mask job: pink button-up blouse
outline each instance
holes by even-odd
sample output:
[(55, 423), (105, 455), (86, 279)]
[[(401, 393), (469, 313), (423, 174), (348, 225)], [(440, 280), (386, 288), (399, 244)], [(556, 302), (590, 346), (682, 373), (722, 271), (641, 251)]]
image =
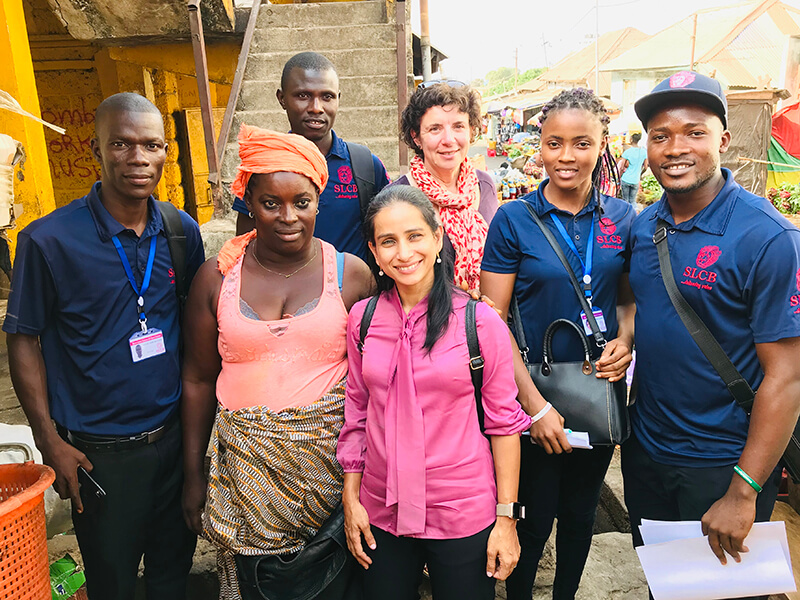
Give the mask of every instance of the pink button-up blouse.
[[(357, 348), (360, 324), (367, 300), (355, 304), (348, 318), (347, 343), (349, 370), (345, 403), (345, 423), (339, 438), (337, 457), (345, 472), (363, 472), (359, 499), (369, 513), (370, 524), (395, 535), (434, 539), (453, 539), (474, 535), (495, 522), (496, 489), (493, 460), (488, 439), (480, 433), (470, 369), (465, 330), (466, 295), (454, 291), (453, 302), (454, 314), (446, 331), (428, 355), (423, 348), (426, 333), (427, 297), (405, 315), (395, 289), (380, 296), (362, 353)], [(479, 302), (476, 312), (478, 336), (485, 365), (482, 392), (486, 435), (515, 435), (530, 427), (530, 418), (518, 404), (508, 328), (491, 307)]]

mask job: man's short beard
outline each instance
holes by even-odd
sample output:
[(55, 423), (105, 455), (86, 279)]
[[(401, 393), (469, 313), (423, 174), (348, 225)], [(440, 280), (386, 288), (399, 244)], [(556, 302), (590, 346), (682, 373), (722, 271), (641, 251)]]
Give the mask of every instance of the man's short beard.
[(695, 191), (701, 188), (711, 180), (720, 168), (720, 163), (716, 162), (707, 172), (702, 174), (692, 183), (683, 187), (666, 187), (663, 183), (659, 182), (664, 190), (669, 193), (676, 194), (687, 194)]

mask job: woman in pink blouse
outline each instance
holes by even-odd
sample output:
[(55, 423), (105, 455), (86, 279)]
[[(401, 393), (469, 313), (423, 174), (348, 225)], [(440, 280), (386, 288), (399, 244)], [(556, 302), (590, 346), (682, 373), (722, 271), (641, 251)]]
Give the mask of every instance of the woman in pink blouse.
[(508, 328), (489, 305), (479, 304), (476, 311), (477, 332), (485, 363), (482, 396), (486, 437), (481, 434), (471, 377), (465, 327), (466, 294), (452, 286), (452, 264), (439, 258), (444, 233), (431, 203), (418, 188), (393, 185), (376, 196), (365, 215), (365, 233), (377, 264), (380, 295), (363, 347), (359, 352), (360, 327), (367, 301), (358, 302), (349, 314), (347, 336), (349, 371), (345, 403), (345, 423), (339, 438), (337, 457), (345, 472), (343, 499), (348, 547), (363, 568), (364, 597), (386, 600), (415, 599), (424, 563), (428, 565), (435, 600), (494, 599), (494, 581), (507, 578), (520, 556), (516, 528), (520, 432), (530, 427), (530, 419), (517, 404)]

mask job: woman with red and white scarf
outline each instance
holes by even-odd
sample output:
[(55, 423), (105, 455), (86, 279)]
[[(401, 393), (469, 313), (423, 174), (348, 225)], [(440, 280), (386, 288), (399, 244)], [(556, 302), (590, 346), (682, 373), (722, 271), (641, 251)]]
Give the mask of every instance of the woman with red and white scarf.
[(420, 188), (436, 208), (446, 235), (443, 252), (452, 254), (455, 267), (454, 284), (476, 291), (480, 288), (480, 268), (488, 227), (498, 207), (496, 191), (492, 177), (488, 173), (474, 168), (467, 157), (470, 146), (480, 126), (480, 98), (476, 91), (460, 82), (448, 80), (425, 82), (419, 85), (403, 112), (401, 125), (404, 142), (417, 154), (411, 160), (409, 173), (400, 177), (394, 184), (411, 185)]

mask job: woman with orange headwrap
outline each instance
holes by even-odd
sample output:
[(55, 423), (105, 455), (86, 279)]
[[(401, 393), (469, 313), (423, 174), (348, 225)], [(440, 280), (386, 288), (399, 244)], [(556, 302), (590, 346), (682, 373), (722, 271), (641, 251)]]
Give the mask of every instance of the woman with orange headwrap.
[[(255, 229), (226, 243), (217, 258), (205, 262), (195, 278), (186, 304), (182, 412), (184, 432), (184, 515), (189, 526), (210, 539), (219, 549), (220, 598), (305, 597), (345, 598), (348, 579), (346, 543), (342, 531), (340, 506), (343, 473), (335, 457), (337, 436), (342, 425), (346, 372), (346, 324), (348, 311), (355, 302), (371, 294), (374, 282), (367, 266), (357, 256), (339, 254), (332, 246), (313, 236), (319, 194), (328, 180), (326, 161), (315, 145), (302, 137), (243, 126), (239, 136), (240, 165), (231, 191), (244, 199), (256, 223)], [(206, 482), (203, 461), (214, 424), (210, 472)]]

